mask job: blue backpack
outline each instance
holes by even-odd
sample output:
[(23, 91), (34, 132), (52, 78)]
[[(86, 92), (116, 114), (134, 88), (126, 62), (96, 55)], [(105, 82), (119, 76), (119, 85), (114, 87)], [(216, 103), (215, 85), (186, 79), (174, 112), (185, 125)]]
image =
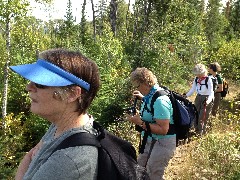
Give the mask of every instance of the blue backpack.
[(153, 105), (157, 98), (162, 95), (167, 95), (169, 98), (172, 104), (173, 110), (173, 116), (174, 124), (170, 124), (168, 133), (166, 134), (172, 134), (173, 132), (177, 135), (176, 136), (177, 147), (178, 145), (179, 140), (185, 140), (190, 137), (189, 136), (189, 132), (194, 122), (198, 123), (198, 112), (194, 104), (188, 100), (178, 93), (170, 90), (166, 87), (162, 87), (165, 89), (163, 90), (158, 91), (153, 95), (150, 106), (150, 110), (151, 114), (154, 114), (154, 110)]

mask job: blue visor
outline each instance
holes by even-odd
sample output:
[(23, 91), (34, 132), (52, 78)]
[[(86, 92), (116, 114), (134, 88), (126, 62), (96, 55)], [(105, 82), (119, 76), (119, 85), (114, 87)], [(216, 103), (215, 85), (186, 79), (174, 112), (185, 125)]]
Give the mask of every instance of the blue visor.
[(83, 88), (88, 91), (89, 91), (90, 87), (90, 84), (70, 73), (51, 63), (44, 60), (39, 59), (36, 63), (31, 64), (27, 64), (14, 66), (10, 66), (11, 69), (23, 77), (35, 83), (47, 86), (66, 86), (70, 85), (75, 84)]

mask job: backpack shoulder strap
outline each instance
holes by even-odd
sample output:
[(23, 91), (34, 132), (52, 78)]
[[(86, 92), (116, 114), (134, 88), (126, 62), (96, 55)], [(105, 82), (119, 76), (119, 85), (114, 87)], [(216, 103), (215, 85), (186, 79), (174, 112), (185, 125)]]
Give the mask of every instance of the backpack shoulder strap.
[[(205, 84), (208, 89), (208, 83), (207, 85), (209, 77), (208, 75), (205, 79), (205, 83), (204, 86)], [(197, 84), (198, 78), (197, 76), (195, 79), (195, 83)], [(202, 85), (204, 84), (199, 84)]]
[(99, 147), (101, 146), (99, 141), (95, 135), (85, 132), (82, 132), (71, 135), (64, 140), (56, 147), (52, 153), (53, 153), (58, 150), (67, 148), (71, 147), (80, 146), (86, 145)]
[(209, 79), (209, 77), (208, 75), (205, 79), (205, 83), (207, 83)]
[(198, 77), (195, 77), (195, 82), (197, 86)]
[(167, 90), (158, 90), (160, 91), (156, 91), (151, 100), (150, 107), (150, 111), (153, 116), (154, 112), (154, 108), (153, 107), (154, 103), (159, 96), (167, 95), (169, 94), (165, 91)]
[(70, 147), (80, 146), (87, 145), (92, 146), (101, 147), (100, 140), (104, 138), (105, 138), (105, 134), (104, 129), (100, 124), (94, 121), (93, 122), (93, 128), (97, 130), (99, 134), (100, 135), (96, 136), (90, 133), (84, 132), (80, 132), (72, 135), (68, 137), (59, 144), (52, 152), (52, 154), (56, 151), (62, 149), (64, 149)]
[(208, 83), (209, 77), (208, 75), (205, 79), (205, 83), (207, 90), (208, 88)]

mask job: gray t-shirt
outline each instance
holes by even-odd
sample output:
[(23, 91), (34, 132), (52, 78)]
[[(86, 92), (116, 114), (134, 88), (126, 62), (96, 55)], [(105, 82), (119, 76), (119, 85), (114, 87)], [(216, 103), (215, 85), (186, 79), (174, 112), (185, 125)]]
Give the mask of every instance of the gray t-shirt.
[(57, 128), (52, 124), (46, 134), (42, 137), (43, 144), (41, 148), (32, 161), (23, 179), (26, 180), (71, 180), (75, 179), (88, 180), (93, 180), (97, 179), (97, 171), (98, 153), (98, 149), (93, 146), (82, 146), (72, 147), (64, 149), (59, 150), (55, 152), (51, 155), (52, 151), (65, 139), (69, 136), (76, 133), (81, 132), (88, 132), (96, 135), (96, 130), (92, 126), (93, 118), (87, 124), (82, 127), (72, 129), (64, 133), (58, 138), (54, 138), (54, 134)]

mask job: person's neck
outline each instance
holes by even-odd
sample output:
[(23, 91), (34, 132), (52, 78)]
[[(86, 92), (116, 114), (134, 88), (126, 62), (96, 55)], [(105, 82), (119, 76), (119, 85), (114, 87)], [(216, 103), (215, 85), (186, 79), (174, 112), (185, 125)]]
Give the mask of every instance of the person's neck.
[(213, 72), (212, 75), (215, 77), (217, 74), (217, 72)]
[(75, 113), (71, 115), (63, 117), (53, 124), (57, 125), (56, 126), (56, 131), (54, 135), (55, 138), (59, 137), (60, 135), (69, 130), (73, 128), (75, 128), (80, 127), (84, 125), (88, 122), (89, 118), (90, 118), (88, 114), (84, 114), (78, 115), (76, 111), (76, 115)]

